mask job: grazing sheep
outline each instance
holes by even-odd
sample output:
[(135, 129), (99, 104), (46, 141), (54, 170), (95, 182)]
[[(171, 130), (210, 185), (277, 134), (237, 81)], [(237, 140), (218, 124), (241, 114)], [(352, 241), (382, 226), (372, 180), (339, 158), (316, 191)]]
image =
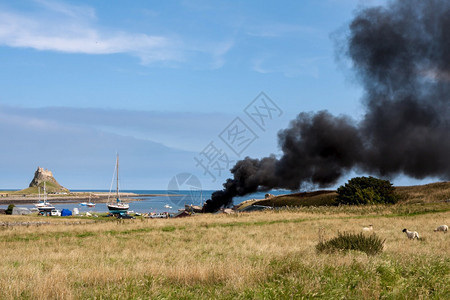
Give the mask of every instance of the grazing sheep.
[(434, 231), (435, 232), (440, 231), (444, 231), (442, 232), (447, 233), (448, 229), (448, 226), (446, 225), (441, 225), (437, 227)]
[(410, 231), (405, 228), (405, 229), (402, 230), (403, 233), (404, 231), (409, 239), (413, 239), (415, 238), (419, 239), (419, 234), (415, 231)]
[(373, 225), (368, 225), (370, 226), (364, 227), (361, 229), (365, 232), (373, 231)]

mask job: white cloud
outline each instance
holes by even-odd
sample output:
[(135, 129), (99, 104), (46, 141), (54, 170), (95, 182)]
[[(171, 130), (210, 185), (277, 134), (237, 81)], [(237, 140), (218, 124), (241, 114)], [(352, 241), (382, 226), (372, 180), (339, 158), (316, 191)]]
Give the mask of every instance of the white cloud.
[(97, 54), (127, 54), (139, 57), (142, 63), (146, 64), (158, 61), (183, 61), (183, 42), (171, 37), (159, 35), (151, 35), (143, 33), (137, 33), (114, 29), (106, 29), (97, 25), (95, 11), (90, 7), (70, 5), (57, 1), (40, 0), (36, 2), (41, 5), (41, 9), (27, 14), (3, 9), (0, 13), (0, 45), (22, 48), (30, 48), (45, 51), (52, 51), (68, 53)]

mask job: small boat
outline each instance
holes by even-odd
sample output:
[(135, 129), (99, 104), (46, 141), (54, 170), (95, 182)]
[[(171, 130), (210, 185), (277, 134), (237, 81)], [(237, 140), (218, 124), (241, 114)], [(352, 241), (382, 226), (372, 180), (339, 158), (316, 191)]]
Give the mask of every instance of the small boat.
[(55, 209), (55, 207), (49, 203), (48, 202), (45, 204), (39, 204), (39, 206), (36, 206), (40, 213), (41, 212), (50, 212)]
[(168, 204), (167, 204), (163, 206), (166, 208), (172, 209), (171, 208), (173, 207)]
[[(118, 213), (126, 211), (129, 209), (129, 204), (124, 202), (120, 199), (119, 188), (119, 157), (117, 153), (116, 162), (116, 166), (115, 170), (116, 178), (116, 200), (112, 202), (109, 201), (109, 196), (107, 206), (108, 210), (113, 213)], [(111, 193), (112, 185), (111, 183), (110, 193)]]
[(89, 195), (89, 202), (83, 202), (79, 204), (82, 206), (92, 207), (90, 208), (95, 207), (96, 204), (92, 202), (91, 201), (91, 192)]
[(43, 196), (44, 198), (41, 202), (40, 191), (40, 187), (38, 187), (39, 195), (39, 200), (37, 204), (35, 204), (35, 206), (39, 211), (40, 212), (50, 212), (56, 208), (47, 201), (46, 187), (46, 183), (44, 180), (44, 194)]

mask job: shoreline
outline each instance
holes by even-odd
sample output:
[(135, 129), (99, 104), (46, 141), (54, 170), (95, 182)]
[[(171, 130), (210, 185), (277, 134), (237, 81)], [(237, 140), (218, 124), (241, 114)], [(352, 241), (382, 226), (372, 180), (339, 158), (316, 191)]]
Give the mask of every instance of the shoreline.
[[(48, 195), (47, 200), (52, 203), (74, 203), (85, 202), (90, 200), (96, 203), (107, 203), (109, 198), (114, 198), (114, 195), (108, 197), (108, 193), (92, 193), (91, 196), (83, 192), (78, 195), (74, 193), (67, 195)], [(39, 201), (39, 195), (22, 195), (0, 196), (0, 205), (17, 204), (34, 204)], [(147, 194), (125, 193), (120, 193), (120, 197), (124, 199), (135, 201), (142, 201), (141, 197), (150, 197), (165, 196), (169, 197), (174, 196), (179, 196), (181, 195), (167, 194)], [(41, 196), (41, 200), (44, 198)]]

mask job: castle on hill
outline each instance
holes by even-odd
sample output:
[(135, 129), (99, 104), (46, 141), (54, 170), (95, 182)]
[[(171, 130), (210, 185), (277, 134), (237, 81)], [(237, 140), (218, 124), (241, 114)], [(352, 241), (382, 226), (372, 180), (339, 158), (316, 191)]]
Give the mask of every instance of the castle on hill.
[(36, 172), (40, 173), (43, 176), (53, 177), (53, 173), (50, 170), (42, 168), (38, 166), (38, 168)]
[(46, 182), (47, 186), (49, 192), (60, 192), (64, 191), (67, 192), (68, 190), (59, 184), (53, 176), (53, 175), (52, 171), (48, 170), (38, 166), (37, 170), (35, 172), (34, 177), (29, 185), (29, 187), (38, 187), (38, 186), (42, 187), (44, 182)]

